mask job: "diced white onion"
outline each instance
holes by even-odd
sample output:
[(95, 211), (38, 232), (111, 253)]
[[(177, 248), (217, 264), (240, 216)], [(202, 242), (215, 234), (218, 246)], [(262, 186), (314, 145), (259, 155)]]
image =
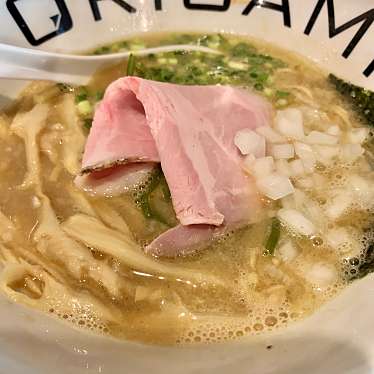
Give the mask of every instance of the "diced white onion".
[(305, 189), (309, 189), (314, 187), (314, 182), (312, 178), (310, 177), (306, 177), (302, 178), (298, 178), (295, 183), (296, 183), (297, 186), (302, 188)]
[(256, 184), (260, 192), (264, 195), (273, 200), (277, 200), (282, 198), (294, 192), (294, 188), (290, 180), (286, 177), (277, 173), (273, 173), (265, 177), (258, 179)]
[(299, 176), (304, 174), (305, 172), (303, 164), (301, 160), (299, 159), (295, 159), (297, 160), (290, 161), (289, 164), (291, 171), (291, 176)]
[(369, 129), (365, 128), (357, 128), (350, 130), (347, 134), (347, 139), (348, 143), (357, 144), (361, 144), (364, 142), (367, 137), (369, 133)]
[(341, 148), (341, 157), (344, 162), (352, 163), (356, 161), (359, 157), (363, 155), (365, 151), (363, 147), (362, 148), (360, 144), (343, 144)]
[(308, 125), (316, 123), (319, 123), (323, 121), (325, 122), (327, 121), (327, 117), (325, 113), (320, 111), (320, 110), (304, 105), (306, 106), (301, 106), (297, 109), (301, 110), (305, 124), (307, 123)]
[(287, 209), (283, 208), (278, 211), (277, 217), (285, 224), (290, 227), (290, 229), (302, 235), (310, 236), (314, 234), (316, 230), (314, 224), (301, 213), (294, 209)]
[(337, 227), (329, 230), (326, 234), (326, 238), (327, 244), (331, 246), (334, 249), (338, 251), (342, 254), (351, 256), (355, 255), (359, 253), (361, 249), (361, 245), (359, 241), (344, 227)]
[(290, 195), (289, 195), (281, 199), (281, 203), (283, 208), (290, 209), (295, 209), (296, 207), (295, 201), (294, 194)]
[(308, 281), (318, 288), (324, 289), (335, 282), (336, 282), (337, 278), (337, 272), (336, 268), (331, 265), (322, 262), (318, 262), (309, 267), (305, 272), (304, 275), (307, 281)]
[(337, 227), (339, 228), (334, 228), (329, 230), (326, 235), (327, 244), (333, 248), (340, 251), (345, 252), (344, 249), (348, 247), (347, 244), (349, 244), (351, 240), (351, 237), (347, 230), (343, 227)]
[(266, 140), (271, 143), (284, 143), (288, 140), (287, 139), (274, 130), (269, 126), (263, 126), (256, 128), (255, 132), (256, 131), (259, 135), (264, 136)]
[(277, 129), (280, 133), (288, 138), (299, 140), (301, 140), (305, 137), (303, 125), (303, 120), (302, 113), (300, 110), (293, 108), (289, 108), (287, 109), (278, 111), (276, 115), (275, 121), (275, 125)]
[(298, 254), (298, 251), (291, 241), (287, 241), (279, 247), (277, 253), (279, 253), (279, 255), (284, 262), (290, 262), (296, 258)]
[(326, 237), (328, 246), (329, 245), (335, 249), (336, 249), (343, 244), (349, 242), (350, 238), (350, 236), (347, 230), (343, 227), (337, 227), (339, 228), (335, 228), (328, 230)]
[(259, 135), (255, 132), (249, 129), (244, 129), (237, 132), (234, 138), (234, 143), (243, 155), (252, 154), (257, 157), (262, 157), (265, 153), (265, 138)]
[(355, 198), (359, 201), (360, 205), (369, 208), (374, 204), (374, 190), (370, 182), (357, 174), (353, 174), (348, 177), (347, 184), (352, 190)]
[(310, 155), (313, 155), (314, 157), (314, 153), (312, 148), (310, 145), (300, 142), (295, 142), (294, 144), (295, 152), (298, 157), (302, 159), (305, 158), (310, 157)]
[(353, 174), (349, 176), (348, 181), (347, 180), (349, 187), (350, 185), (356, 194), (360, 195), (368, 195), (374, 193), (368, 181), (362, 177), (356, 174)]
[(296, 155), (302, 160), (304, 168), (306, 173), (313, 173), (314, 171), (315, 166), (316, 162), (316, 157), (311, 146), (307, 144), (299, 142), (295, 142), (294, 145)]
[(314, 173), (312, 176), (313, 180), (315, 185), (322, 189), (328, 182), (326, 177), (320, 174)]
[(274, 171), (274, 162), (273, 157), (268, 156), (268, 157), (259, 158), (254, 160), (249, 170), (254, 177), (258, 179), (259, 179), (266, 176), (270, 174)]
[(229, 67), (233, 68), (231, 69), (242, 70), (246, 70), (248, 69), (248, 65), (241, 62), (233, 61), (229, 61), (228, 63)]
[(253, 154), (248, 154), (250, 155), (245, 156), (243, 163), (244, 168), (247, 172), (251, 173), (252, 171), (253, 165), (256, 159)]
[(309, 174), (313, 173), (315, 169), (316, 161), (312, 159), (303, 159), (302, 162), (304, 167), (305, 173)]
[(336, 195), (328, 200), (328, 202), (326, 205), (326, 214), (330, 219), (335, 220), (339, 219), (347, 210), (351, 205), (353, 203), (353, 199), (351, 194), (350, 191), (346, 190), (338, 190), (340, 191), (336, 191)]
[(294, 148), (292, 144), (274, 144), (271, 148), (271, 153), (275, 159), (289, 159), (294, 157)]
[(262, 267), (263, 274), (267, 275), (274, 279), (278, 280), (280, 282), (285, 279), (285, 275), (284, 271), (282, 271), (280, 267), (278, 267), (271, 263), (267, 263)]
[(304, 207), (306, 200), (309, 204), (309, 199), (306, 194), (302, 190), (298, 189), (295, 188), (295, 191), (293, 197), (295, 202), (296, 210), (302, 210), (302, 208)]
[(310, 197), (304, 192), (300, 189), (295, 189), (294, 195), (296, 210), (301, 211), (315, 226), (317, 230), (324, 232), (326, 229), (328, 222), (323, 211), (318, 203), (314, 199)]
[(285, 159), (280, 159), (275, 161), (275, 167), (278, 173), (288, 177), (291, 176), (291, 170), (288, 163)]
[(325, 165), (329, 165), (335, 158), (339, 156), (340, 147), (336, 146), (332, 146), (314, 145), (313, 147), (317, 160)]
[(307, 135), (306, 140), (309, 144), (328, 145), (336, 145), (338, 142), (338, 137), (322, 132), (318, 131), (312, 131)]

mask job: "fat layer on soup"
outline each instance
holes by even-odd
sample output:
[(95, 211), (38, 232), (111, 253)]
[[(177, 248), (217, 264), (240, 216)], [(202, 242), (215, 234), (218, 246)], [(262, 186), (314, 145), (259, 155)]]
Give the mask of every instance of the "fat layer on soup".
[[(38, 81), (30, 84), (12, 105), (0, 114), (0, 290), (12, 300), (42, 311), (83, 329), (120, 338), (156, 344), (177, 344), (224, 341), (275, 330), (308, 316), (352, 281), (369, 273), (373, 265), (373, 223), (374, 179), (370, 109), (360, 104), (355, 110), (339, 93), (323, 71), (297, 56), (260, 42), (227, 35), (162, 34), (119, 42), (99, 48), (92, 53), (101, 54), (167, 44), (199, 44), (218, 50), (218, 54), (180, 51), (132, 57), (127, 61), (98, 72), (85, 88)], [(372, 99), (370, 91), (349, 91), (350, 86), (333, 78), (332, 82), (356, 95), (365, 95), (365, 105)]]

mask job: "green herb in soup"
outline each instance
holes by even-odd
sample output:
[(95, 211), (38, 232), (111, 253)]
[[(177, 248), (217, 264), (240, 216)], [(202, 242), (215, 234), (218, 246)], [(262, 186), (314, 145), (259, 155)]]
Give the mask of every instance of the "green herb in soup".
[(337, 91), (347, 98), (352, 104), (355, 109), (367, 122), (369, 126), (374, 126), (374, 93), (368, 90), (344, 81), (338, 78), (334, 75), (330, 73), (329, 79), (334, 86), (336, 87)]
[[(12, 300), (42, 311), (82, 329), (119, 338), (155, 344), (177, 344), (222, 342), (276, 330), (313, 313), (352, 281), (373, 272), (373, 237), (374, 185), (372, 135), (362, 120), (362, 112), (370, 124), (373, 94), (331, 77), (308, 61), (264, 42), (231, 35), (166, 33), (140, 37), (96, 48), (93, 54), (114, 53), (170, 44), (196, 44), (218, 50), (220, 54), (181, 51), (143, 56), (133, 55), (127, 60), (98, 72), (85, 88), (38, 81), (30, 84), (13, 104), (0, 114), (0, 233), (1, 291)], [(181, 85), (200, 85), (199, 90), (207, 86), (218, 96), (230, 85), (237, 98), (253, 100), (253, 110), (267, 118), (266, 126), (248, 127), (233, 133), (225, 148), (248, 184), (255, 192), (250, 198), (257, 201), (259, 208), (249, 221), (229, 225), (227, 213), (222, 225), (198, 227), (210, 238), (188, 251), (172, 247), (175, 242), (182, 246), (191, 240), (190, 236), (162, 242), (162, 238), (181, 227), (176, 189), (164, 167), (164, 161), (112, 159), (82, 170), (82, 155), (104, 115), (115, 117), (117, 112), (103, 109), (112, 108), (110, 83), (124, 77), (126, 83), (147, 84), (162, 90), (158, 82), (170, 82), (178, 93)], [(144, 106), (129, 95), (119, 109), (131, 102), (136, 109), (134, 116), (146, 122)], [(153, 257), (149, 248), (156, 240), (165, 244)], [(339, 93), (355, 93), (354, 107)], [(98, 150), (106, 140), (104, 132), (94, 144)], [(112, 183), (118, 173), (125, 187)], [(175, 137), (171, 137), (163, 151), (168, 152)], [(217, 122), (223, 114), (223, 104), (217, 111)], [(228, 115), (227, 126), (237, 126)], [(236, 205), (234, 214), (242, 211), (244, 207)], [(218, 154), (217, 148), (212, 148), (211, 156)], [(218, 164), (212, 173), (226, 165)], [(168, 161), (178, 159), (172, 153)], [(224, 182), (230, 187), (229, 175)], [(162, 257), (173, 252), (175, 257)], [(176, 160), (175, 174), (180, 166)]]
[[(290, 92), (278, 90), (273, 86), (272, 75), (280, 68), (287, 66), (283, 61), (257, 49), (253, 44), (247, 41), (230, 42), (229, 38), (221, 35), (210, 35), (206, 36), (192, 35), (174, 35), (156, 43), (152, 40), (147, 44), (141, 43), (142, 48), (172, 44), (195, 44), (212, 48), (223, 53), (216, 55), (199, 52), (180, 51), (148, 55), (144, 57), (129, 58), (128, 67), (127, 75), (135, 75), (146, 79), (183, 84), (218, 84), (235, 85), (252, 87), (259, 91), (263, 91), (265, 95), (277, 101), (279, 105), (286, 105), (290, 96)], [(100, 52), (96, 50), (94, 54), (112, 53), (119, 50), (116, 42), (113, 46)], [(120, 51), (139, 49), (137, 44), (130, 44)]]
[(280, 238), (280, 233), (281, 225), (278, 219), (273, 217), (271, 225), (270, 233), (267, 240), (266, 239), (265, 250), (264, 255), (274, 255), (274, 252)]

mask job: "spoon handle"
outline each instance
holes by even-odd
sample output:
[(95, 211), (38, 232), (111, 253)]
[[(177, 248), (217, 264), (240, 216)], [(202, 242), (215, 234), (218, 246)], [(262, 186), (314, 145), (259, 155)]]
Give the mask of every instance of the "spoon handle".
[(195, 45), (170, 45), (134, 51), (128, 51), (120, 53), (95, 56), (63, 54), (13, 46), (0, 43), (0, 78), (30, 80), (47, 80), (78, 85), (86, 84), (89, 80), (93, 73), (103, 66), (112, 64), (128, 58), (130, 54), (142, 56), (150, 54), (162, 53), (176, 51), (198, 51), (208, 53), (219, 54), (220, 52), (209, 48)]
[[(48, 80), (58, 82), (63, 82), (76, 85), (86, 84), (93, 73), (105, 64), (106, 60), (100, 59), (93, 59), (89, 56), (82, 56), (68, 55), (17, 47), (0, 43), (0, 78), (11, 79), (34, 80)], [(121, 57), (126, 58), (127, 56)]]

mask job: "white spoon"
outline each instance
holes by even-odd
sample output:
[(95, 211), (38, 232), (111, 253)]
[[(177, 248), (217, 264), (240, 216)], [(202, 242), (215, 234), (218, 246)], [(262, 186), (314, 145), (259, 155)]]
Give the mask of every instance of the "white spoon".
[(142, 56), (143, 55), (175, 51), (198, 51), (208, 53), (219, 54), (220, 52), (209, 48), (195, 45), (171, 45), (134, 51), (96, 56), (73, 55), (48, 52), (32, 49), (18, 47), (0, 43), (0, 78), (26, 80), (45, 80), (68, 83), (75, 85), (82, 85), (87, 84), (91, 76), (100, 68), (120, 61), (129, 57), (130, 54)]

